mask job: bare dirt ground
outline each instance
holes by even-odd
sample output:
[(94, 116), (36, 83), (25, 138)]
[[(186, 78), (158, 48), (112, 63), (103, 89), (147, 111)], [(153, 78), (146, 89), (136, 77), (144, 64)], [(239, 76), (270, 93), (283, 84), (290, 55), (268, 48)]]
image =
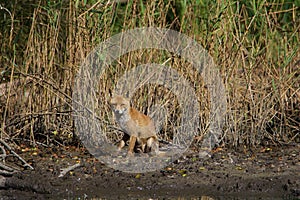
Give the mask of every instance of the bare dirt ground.
[[(33, 166), (34, 170), (27, 169), (12, 176), (0, 177), (3, 183), (0, 189), (0, 199), (125, 199), (198, 199), (208, 197), (215, 199), (300, 199), (300, 144), (289, 145), (289, 146), (262, 148), (251, 150), (229, 150), (225, 148), (219, 148), (212, 152), (211, 157), (200, 159), (196, 153), (191, 153), (160, 170), (148, 173), (136, 174), (120, 172), (106, 166), (89, 154), (85, 149), (73, 147), (27, 149), (19, 150), (18, 153)], [(80, 166), (69, 172), (64, 177), (58, 177), (62, 169), (80, 162)], [(10, 157), (6, 163), (15, 163), (15, 158)]]

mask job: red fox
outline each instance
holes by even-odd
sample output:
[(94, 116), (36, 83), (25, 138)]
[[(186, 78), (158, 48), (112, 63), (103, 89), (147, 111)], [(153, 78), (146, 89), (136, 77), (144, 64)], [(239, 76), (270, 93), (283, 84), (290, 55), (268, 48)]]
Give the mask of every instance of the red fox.
[[(121, 128), (125, 133), (129, 135), (129, 146), (128, 155), (133, 157), (133, 152), (136, 142), (141, 146), (143, 153), (150, 151), (150, 150), (156, 154), (158, 154), (159, 150), (159, 144), (155, 129), (155, 126), (151, 118), (141, 113), (135, 109), (130, 106), (129, 100), (120, 95), (116, 95), (111, 98), (110, 104), (115, 116), (116, 120)], [(118, 149), (121, 150), (125, 145), (124, 136), (118, 146)]]

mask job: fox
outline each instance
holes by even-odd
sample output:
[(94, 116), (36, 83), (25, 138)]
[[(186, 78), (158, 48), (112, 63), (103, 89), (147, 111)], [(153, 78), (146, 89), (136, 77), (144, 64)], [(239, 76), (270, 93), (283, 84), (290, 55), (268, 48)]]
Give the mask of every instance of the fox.
[(158, 155), (159, 149), (159, 142), (157, 137), (154, 123), (150, 117), (140, 112), (131, 106), (129, 100), (121, 95), (114, 95), (110, 101), (110, 105), (113, 112), (116, 120), (122, 130), (125, 133), (124, 136), (118, 145), (118, 150), (121, 150), (125, 145), (126, 139), (129, 135), (129, 147), (127, 155), (134, 156), (134, 150), (136, 143), (140, 145), (142, 153), (145, 153), (151, 151)]

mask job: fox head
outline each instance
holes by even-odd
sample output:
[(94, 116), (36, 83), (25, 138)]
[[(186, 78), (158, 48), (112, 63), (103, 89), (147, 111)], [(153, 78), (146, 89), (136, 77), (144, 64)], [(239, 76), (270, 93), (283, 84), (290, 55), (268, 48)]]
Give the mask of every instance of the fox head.
[(117, 115), (121, 115), (123, 114), (130, 109), (130, 104), (129, 100), (128, 100), (122, 96), (120, 95), (116, 95), (114, 96), (113, 96), (110, 102), (111, 107), (114, 113), (119, 114)]

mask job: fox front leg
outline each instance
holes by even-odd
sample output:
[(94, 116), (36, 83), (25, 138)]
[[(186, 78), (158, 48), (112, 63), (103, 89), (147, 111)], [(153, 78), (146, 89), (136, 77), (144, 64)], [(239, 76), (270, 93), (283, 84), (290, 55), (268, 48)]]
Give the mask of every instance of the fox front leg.
[(128, 156), (133, 156), (133, 152), (137, 138), (136, 136), (130, 136), (129, 145)]

